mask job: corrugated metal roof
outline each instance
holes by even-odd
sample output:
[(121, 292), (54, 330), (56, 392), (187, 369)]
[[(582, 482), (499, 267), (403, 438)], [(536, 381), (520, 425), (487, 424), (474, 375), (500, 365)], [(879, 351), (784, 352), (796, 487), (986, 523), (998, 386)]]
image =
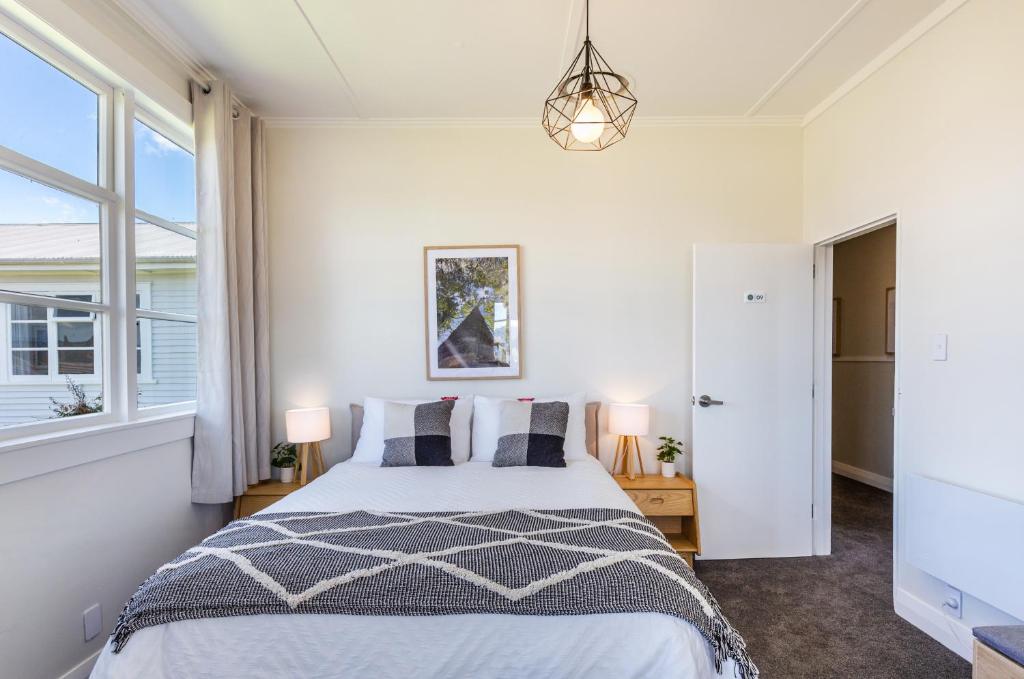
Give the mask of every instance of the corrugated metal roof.
[[(100, 250), (100, 229), (97, 223), (74, 223), (70, 224), (0, 224), (0, 262), (6, 263), (80, 261), (97, 261)], [(136, 228), (136, 251), (138, 260), (194, 260), (196, 255), (196, 240), (147, 223), (137, 223)], [(181, 224), (194, 231), (195, 224)]]

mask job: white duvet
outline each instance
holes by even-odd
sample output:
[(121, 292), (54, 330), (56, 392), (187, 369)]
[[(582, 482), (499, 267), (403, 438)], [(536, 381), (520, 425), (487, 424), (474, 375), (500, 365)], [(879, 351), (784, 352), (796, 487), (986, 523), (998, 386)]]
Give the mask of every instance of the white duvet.
[[(489, 679), (527, 677), (534, 679), (571, 677), (604, 678), (649, 677), (688, 679), (716, 676), (710, 646), (688, 622), (660, 613), (575, 616), (457, 615), (419, 617), (327, 615), (263, 615), (180, 621), (136, 631), (120, 654), (113, 654), (108, 643), (91, 674), (94, 679), (247, 678), (282, 678), (286, 677), (411, 679), (424, 677)], [(341, 511), (367, 509), (394, 511), (434, 511), (523, 508), (552, 509), (595, 507), (637, 509), (595, 459), (569, 461), (565, 469), (530, 467), (496, 468), (474, 461), (450, 467), (383, 468), (354, 462), (340, 463), (319, 479), (263, 511)], [(722, 669), (725, 677), (735, 676), (731, 661)]]

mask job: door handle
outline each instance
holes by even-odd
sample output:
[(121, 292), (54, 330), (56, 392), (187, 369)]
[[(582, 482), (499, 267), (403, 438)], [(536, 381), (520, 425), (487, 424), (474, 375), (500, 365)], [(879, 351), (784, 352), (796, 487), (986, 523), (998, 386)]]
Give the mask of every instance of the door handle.
[(705, 394), (700, 396), (698, 400), (698, 404), (702, 407), (706, 408), (713, 405), (722, 405), (725, 403), (722, 401), (713, 399), (709, 396)]

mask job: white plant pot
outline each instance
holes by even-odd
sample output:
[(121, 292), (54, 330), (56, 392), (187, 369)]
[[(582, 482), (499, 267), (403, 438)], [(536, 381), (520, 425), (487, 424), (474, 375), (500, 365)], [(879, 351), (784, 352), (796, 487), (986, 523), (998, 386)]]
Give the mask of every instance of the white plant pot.
[(280, 475), (280, 479), (282, 483), (292, 483), (294, 480), (294, 467), (289, 467), (285, 468), (279, 468)]
[(674, 462), (661, 462), (661, 472), (664, 477), (671, 478), (675, 477), (676, 473), (676, 467)]

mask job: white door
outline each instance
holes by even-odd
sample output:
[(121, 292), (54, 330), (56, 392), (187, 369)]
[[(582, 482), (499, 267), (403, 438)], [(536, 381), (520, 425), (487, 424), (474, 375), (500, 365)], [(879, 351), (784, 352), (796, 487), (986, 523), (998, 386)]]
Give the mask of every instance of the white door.
[(758, 244), (694, 245), (693, 338), (693, 472), (698, 491), (703, 559), (805, 556), (812, 554), (812, 326), (813, 312), (812, 247), (808, 245)]

